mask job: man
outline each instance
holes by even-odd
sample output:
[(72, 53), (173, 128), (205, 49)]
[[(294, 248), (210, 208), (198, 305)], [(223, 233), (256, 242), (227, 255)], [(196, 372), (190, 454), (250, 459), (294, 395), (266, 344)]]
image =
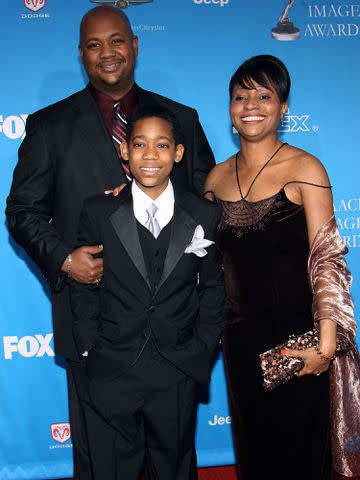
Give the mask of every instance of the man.
[(181, 185), (200, 193), (207, 174), (214, 162), (211, 151), (194, 110), (138, 87), (134, 82), (134, 71), (138, 48), (138, 40), (133, 34), (128, 20), (122, 11), (112, 7), (96, 7), (85, 15), (81, 22), (79, 50), (90, 84), (83, 90), (28, 117), (25, 138), (19, 150), (19, 161), (16, 167), (6, 212), (10, 231), (14, 238), (40, 267), (52, 288), (55, 352), (68, 360), (68, 391), (73, 443), (75, 478), (79, 480), (92, 478), (82, 406), (85, 379), (84, 362), (77, 354), (72, 333), (72, 324), (67, 275), (82, 283), (93, 283), (100, 280), (102, 275), (102, 260), (96, 257), (103, 248), (98, 245), (88, 245), (75, 249), (79, 216), (84, 199), (127, 182), (130, 177), (126, 163), (120, 156), (118, 144), (122, 139), (126, 118), (141, 106), (164, 105), (175, 114), (183, 131), (186, 151), (182, 164), (175, 168), (172, 177), (174, 185)]
[(175, 162), (180, 162), (184, 151), (175, 117), (161, 106), (140, 110), (132, 117), (126, 142), (121, 145), (124, 158), (128, 160), (134, 180), (117, 197), (100, 195), (90, 198), (85, 202), (80, 221), (79, 244), (102, 244), (104, 248), (104, 274), (101, 284), (81, 284), (71, 279), (71, 301), (74, 314), (74, 334), (79, 354), (87, 356), (88, 397), (84, 403), (95, 480), (138, 480), (144, 464), (147, 480), (195, 480), (197, 476), (196, 457), (194, 443), (198, 383), (209, 383), (212, 356), (223, 327), (224, 286), (220, 254), (213, 243), (220, 213), (216, 205), (172, 184), (169, 178)]

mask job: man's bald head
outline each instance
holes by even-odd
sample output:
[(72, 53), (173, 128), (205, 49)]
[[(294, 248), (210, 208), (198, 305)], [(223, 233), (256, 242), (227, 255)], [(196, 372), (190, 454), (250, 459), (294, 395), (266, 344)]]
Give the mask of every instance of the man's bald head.
[(96, 18), (102, 18), (113, 15), (118, 16), (125, 25), (129, 35), (133, 36), (132, 28), (130, 22), (128, 18), (124, 12), (118, 8), (111, 6), (98, 6), (88, 11), (82, 18), (80, 25), (80, 31), (79, 46), (82, 46), (83, 38), (83, 33), (89, 20), (96, 20)]
[(117, 100), (121, 98), (131, 89), (134, 82), (134, 73), (138, 48), (138, 39), (133, 34), (128, 17), (119, 9), (109, 6), (99, 6), (86, 13), (82, 20), (80, 30), (80, 42), (79, 49), (83, 64), (90, 82), (95, 88)]

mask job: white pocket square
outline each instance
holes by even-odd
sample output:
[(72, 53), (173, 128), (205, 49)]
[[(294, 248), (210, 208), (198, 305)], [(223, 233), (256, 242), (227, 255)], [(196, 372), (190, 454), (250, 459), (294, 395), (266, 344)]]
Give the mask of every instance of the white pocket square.
[(198, 225), (195, 230), (191, 243), (185, 248), (185, 253), (192, 253), (199, 257), (204, 257), (207, 253), (206, 248), (215, 243), (214, 241), (211, 241), (204, 238), (204, 230), (202, 226)]

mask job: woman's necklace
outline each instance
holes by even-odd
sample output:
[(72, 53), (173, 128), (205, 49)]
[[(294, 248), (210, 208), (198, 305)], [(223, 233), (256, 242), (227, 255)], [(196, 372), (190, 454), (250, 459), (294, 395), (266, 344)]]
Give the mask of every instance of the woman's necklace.
[(285, 142), (281, 144), (271, 156), (264, 164), (255, 176), (251, 183), (247, 192), (245, 196), (243, 196), (240, 184), (238, 172), (238, 159), (240, 152), (241, 151), (237, 152), (235, 161), (236, 175), (237, 183), (240, 195), (242, 200), (245, 200), (248, 196), (253, 186), (253, 185), (258, 177), (265, 168), (276, 155), (280, 150), (283, 147), (288, 144)]

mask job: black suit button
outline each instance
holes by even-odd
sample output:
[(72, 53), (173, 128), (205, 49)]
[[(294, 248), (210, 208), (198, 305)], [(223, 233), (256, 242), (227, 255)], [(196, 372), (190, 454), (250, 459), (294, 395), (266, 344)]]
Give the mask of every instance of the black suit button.
[(148, 308), (148, 312), (151, 312), (155, 311), (155, 306), (152, 305)]
[(155, 257), (159, 256), (159, 251), (155, 251), (155, 254), (154, 252)]

